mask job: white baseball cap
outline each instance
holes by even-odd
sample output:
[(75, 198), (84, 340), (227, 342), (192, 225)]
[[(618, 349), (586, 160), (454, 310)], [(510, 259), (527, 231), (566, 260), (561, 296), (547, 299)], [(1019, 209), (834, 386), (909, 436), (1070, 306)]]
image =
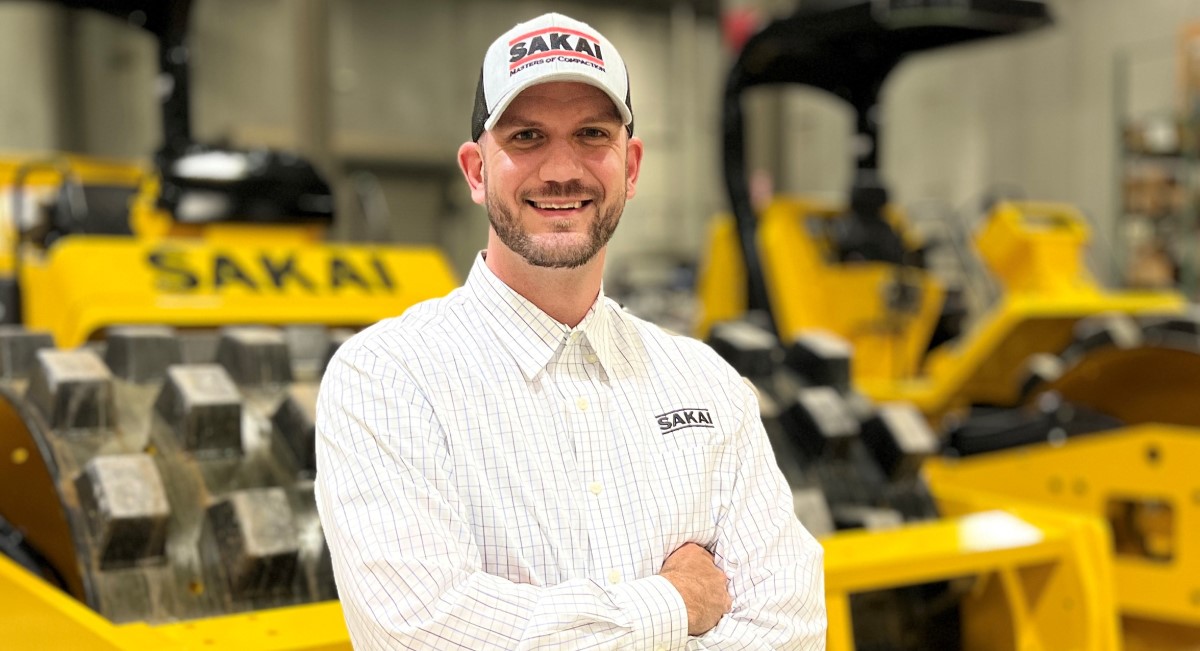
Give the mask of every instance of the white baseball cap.
[(602, 90), (612, 99), (628, 131), (632, 136), (633, 120), (626, 66), (616, 48), (602, 35), (588, 25), (558, 13), (548, 13), (515, 26), (492, 43), (484, 57), (472, 119), (472, 140), (477, 141), (484, 131), (492, 128), (509, 105), (522, 91), (534, 85), (554, 81), (571, 81), (589, 84)]

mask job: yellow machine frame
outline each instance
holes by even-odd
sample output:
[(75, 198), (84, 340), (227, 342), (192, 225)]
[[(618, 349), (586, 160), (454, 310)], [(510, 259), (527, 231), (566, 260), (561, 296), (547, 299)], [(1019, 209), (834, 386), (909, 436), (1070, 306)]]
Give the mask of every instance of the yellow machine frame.
[[(22, 296), (22, 321), (29, 329), (50, 331), (60, 347), (77, 347), (110, 325), (149, 323), (205, 328), (234, 324), (317, 324), (360, 327), (399, 313), (410, 304), (443, 295), (458, 284), (447, 260), (436, 248), (423, 246), (372, 246), (324, 243), (325, 228), (319, 225), (220, 222), (209, 224), (179, 224), (157, 206), (158, 184), (153, 174), (137, 166), (71, 156), (44, 163), (0, 160), (0, 189), (8, 200), (0, 203), (0, 274), (16, 275)], [(18, 217), (13, 214), (13, 193), (21, 193), (30, 204), (68, 181), (88, 185), (111, 185), (138, 191), (130, 211), (131, 236), (65, 237), (47, 249), (22, 240)]]
[[(942, 307), (944, 289), (932, 275), (920, 269), (903, 269), (887, 263), (841, 263), (830, 260), (828, 250), (811, 225), (837, 217), (839, 211), (831, 206), (797, 199), (776, 199), (763, 211), (758, 228), (758, 244), (778, 335), (786, 342), (804, 330), (830, 330), (854, 346), (855, 358), (852, 370), (856, 388), (877, 401), (911, 401), (935, 422), (950, 411), (973, 403), (1016, 404), (1025, 363), (1034, 353), (1059, 352), (1070, 343), (1075, 322), (1084, 317), (1111, 312), (1139, 315), (1183, 314), (1187, 303), (1177, 292), (1110, 292), (1097, 283), (1084, 266), (1081, 252), (1089, 237), (1085, 219), (1072, 207), (1064, 204), (1003, 202), (994, 207), (975, 239), (982, 258), (1006, 290), (998, 302), (977, 320), (969, 336), (926, 353), (926, 347)], [(702, 338), (714, 322), (742, 317), (746, 309), (745, 272), (732, 219), (722, 216), (712, 225), (698, 285), (701, 307), (696, 333)], [(919, 299), (906, 313), (888, 310), (886, 296), (899, 283), (906, 283)]]
[(0, 275), (13, 275), (17, 266), (17, 252), (20, 247), (20, 217), (14, 213), (14, 203), (23, 198), (21, 209), (34, 210), (38, 201), (53, 195), (63, 184), (66, 179), (98, 185), (137, 188), (149, 171), (138, 165), (132, 165), (125, 161), (117, 161), (70, 155), (29, 154), (0, 157)]
[[(921, 355), (936, 322), (944, 295), (941, 286), (925, 272), (907, 268), (899, 278), (896, 265), (879, 262), (841, 264), (830, 261), (829, 245), (820, 237), (813, 237), (813, 230), (823, 230), (842, 213), (831, 205), (797, 198), (778, 198), (765, 208), (759, 220), (758, 243), (776, 328), (782, 340), (788, 340), (805, 331), (819, 329), (833, 332), (853, 343), (856, 353), (855, 378), (907, 378), (917, 375)], [(695, 334), (703, 339), (713, 323), (741, 317), (746, 309), (746, 275), (733, 218), (720, 217), (712, 225), (698, 285), (701, 309)], [(910, 313), (888, 311), (884, 294), (899, 281), (916, 285), (920, 302)], [(902, 226), (903, 218), (893, 210), (888, 216), (891, 223)]]
[[(1120, 649), (1111, 584), (1111, 567), (1107, 552), (1107, 534), (1100, 522), (1088, 517), (1071, 517), (1030, 506), (1006, 511), (984, 511), (888, 531), (846, 532), (825, 538), (827, 606), (830, 626), (829, 651), (848, 651), (854, 648), (849, 616), (849, 594), (972, 576), (974, 582), (962, 605), (964, 612), (963, 649), (967, 651), (1011, 649), (1025, 651)], [(970, 490), (960, 491), (960, 500), (977, 501)]]
[[(1195, 429), (1162, 425), (1143, 425), (1084, 437), (1071, 438), (1058, 445), (1038, 445), (957, 460), (939, 459), (928, 461), (924, 469), (940, 502), (950, 514), (1030, 501), (1111, 522), (1114, 530), (1116, 600), (1124, 616), (1126, 651), (1180, 651), (1200, 646), (1200, 484), (1196, 480), (1195, 463), (1200, 457), (1200, 440)], [(943, 497), (944, 493), (967, 490), (980, 498), (966, 505)]]
[[(974, 586), (963, 605), (970, 614), (964, 642), (965, 651), (1053, 651), (1070, 648), (1079, 651), (1116, 651), (1119, 647), (1106, 531), (1098, 521), (1085, 516), (1071, 516), (1030, 507), (1011, 512), (991, 511), (883, 532), (841, 534), (823, 539), (826, 555), (826, 593), (829, 622), (828, 650), (853, 651), (849, 601), (851, 594), (950, 579), (974, 578)], [(18, 648), (49, 647), (123, 650), (127, 651), (214, 648), (265, 651), (331, 651), (351, 648), (339, 603), (329, 602), (153, 626), (142, 623), (115, 625), (68, 596), (51, 587), (8, 560), (0, 556), (0, 605), (15, 624), (6, 630), (7, 639)], [(962, 491), (959, 500), (978, 501), (970, 491)]]

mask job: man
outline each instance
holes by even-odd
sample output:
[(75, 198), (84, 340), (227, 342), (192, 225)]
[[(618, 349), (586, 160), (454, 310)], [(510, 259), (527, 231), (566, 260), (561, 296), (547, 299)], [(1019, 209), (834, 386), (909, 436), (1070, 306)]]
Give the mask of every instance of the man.
[(488, 243), (462, 288), (369, 328), (342, 346), (325, 375), (318, 403), (318, 503), (352, 640), (358, 648), (501, 649), (823, 649), (825, 624), (821, 550), (792, 514), (791, 493), (773, 459), (752, 392), (729, 366), (696, 340), (670, 335), (625, 313), (600, 291), (606, 244), (636, 186), (644, 144), (635, 136), (625, 65), (614, 46), (589, 26), (555, 13), (513, 27), (490, 46), (483, 62), (470, 140), (457, 155), (474, 201), (486, 207), (491, 225)]

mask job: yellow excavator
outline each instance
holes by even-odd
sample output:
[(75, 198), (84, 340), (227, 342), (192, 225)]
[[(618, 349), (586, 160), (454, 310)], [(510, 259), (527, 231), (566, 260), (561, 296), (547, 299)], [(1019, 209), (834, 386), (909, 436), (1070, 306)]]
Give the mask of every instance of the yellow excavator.
[[(1179, 293), (1111, 291), (1090, 275), (1083, 256), (1090, 235), (1086, 219), (1070, 205), (997, 201), (970, 238), (944, 225), (939, 239), (964, 261), (959, 276), (984, 275), (1000, 290), (984, 311), (966, 316), (938, 275), (923, 264), (931, 247), (920, 243), (902, 211), (890, 203), (876, 163), (878, 95), (890, 71), (912, 52), (1045, 26), (1051, 20), (1041, 1), (807, 1), (794, 15), (770, 24), (745, 44), (729, 78), (724, 103), (725, 169), (733, 215), (714, 223), (701, 269), (699, 332), (758, 385), (777, 457), (796, 489), (798, 515), (826, 525), (832, 648), (1084, 649), (1191, 649), (1200, 644), (1200, 578), (1200, 490), (1185, 469), (1200, 461), (1200, 410), (1191, 403), (1200, 387), (1200, 316)], [(750, 87), (799, 83), (842, 97), (855, 110), (860, 151), (847, 205), (779, 196), (757, 212), (751, 204), (745, 167), (741, 94)], [(923, 539), (926, 553), (959, 568), (953, 581), (914, 587), (888, 579), (844, 589), (843, 573), (862, 579), (861, 564), (878, 566), (877, 579), (900, 570), (894, 538), (914, 529), (939, 526), (991, 511), (1026, 520), (1030, 540), (1045, 540), (1058, 517), (1099, 531), (1056, 560), (997, 575), (961, 554), (964, 533), (948, 529)], [(898, 627), (877, 608), (923, 599), (925, 611), (938, 601), (959, 604), (947, 621), (909, 616)], [(910, 586), (883, 603), (867, 594), (898, 585)], [(930, 641), (945, 626), (958, 626), (950, 640)], [(1079, 605), (1114, 608), (1107, 616)], [(924, 416), (920, 426), (898, 414)], [(1077, 627), (1084, 613), (1097, 619)]]
[(351, 330), (397, 314), (415, 302), (443, 295), (458, 284), (446, 258), (432, 247), (346, 244), (325, 240), (334, 213), (330, 187), (311, 164), (288, 152), (220, 148), (197, 143), (190, 137), (188, 0), (63, 0), (71, 9), (100, 11), (143, 28), (157, 37), (162, 83), (163, 144), (151, 162), (112, 161), (59, 153), (0, 157), (0, 389), (0, 617), (4, 648), (159, 649), (204, 647), (271, 649), (350, 648), (313, 499), (313, 416), (318, 375), (333, 348)]

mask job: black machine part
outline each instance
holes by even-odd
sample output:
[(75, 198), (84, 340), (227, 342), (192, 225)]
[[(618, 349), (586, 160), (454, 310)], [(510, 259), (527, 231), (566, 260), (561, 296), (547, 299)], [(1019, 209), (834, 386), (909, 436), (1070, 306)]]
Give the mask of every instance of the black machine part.
[[(887, 193), (877, 176), (878, 98), (883, 83), (895, 67), (910, 54), (961, 43), (1023, 32), (1051, 23), (1045, 3), (1039, 0), (808, 0), (793, 15), (773, 21), (747, 41), (728, 75), (723, 102), (723, 139), (725, 179), (747, 270), (749, 310), (770, 310), (765, 281), (756, 246), (756, 215), (751, 202), (746, 170), (745, 131), (742, 94), (751, 87), (774, 84), (800, 84), (822, 89), (847, 101), (855, 110), (857, 131), (863, 142), (857, 161), (858, 171), (850, 194), (853, 207), (846, 217), (862, 226), (846, 226), (846, 250), (852, 250), (854, 240), (866, 240), (881, 258), (897, 261), (898, 236), (884, 223), (881, 212)], [(870, 249), (862, 257), (871, 258)], [(854, 253), (841, 256), (854, 259)]]
[[(160, 102), (162, 111), (163, 143), (155, 157), (161, 176), (160, 205), (182, 221), (193, 223), (216, 221), (285, 222), (302, 221), (332, 223), (334, 204), (330, 187), (311, 163), (295, 155), (265, 150), (247, 152), (201, 145), (192, 140), (190, 111), (190, 70), (191, 54), (187, 31), (193, 0), (59, 0), (67, 7), (98, 10), (146, 30), (157, 38), (160, 75)], [(209, 164), (198, 166), (197, 159)]]
[(160, 153), (162, 184), (159, 201), (181, 223), (200, 223), (231, 220), (257, 222), (331, 221), (334, 207), (331, 189), (314, 167), (306, 160), (291, 154), (262, 149), (247, 152), (192, 145), (184, 153), (170, 157)]
[(60, 0), (61, 4), (72, 8), (97, 10), (114, 16), (134, 26), (143, 28), (157, 38), (159, 65), (164, 80), (160, 86), (164, 138), (162, 153), (176, 155), (183, 153), (192, 143), (190, 113), (190, 83), (189, 70), (190, 54), (186, 40), (188, 22), (193, 0), (156, 1), (152, 0)]

